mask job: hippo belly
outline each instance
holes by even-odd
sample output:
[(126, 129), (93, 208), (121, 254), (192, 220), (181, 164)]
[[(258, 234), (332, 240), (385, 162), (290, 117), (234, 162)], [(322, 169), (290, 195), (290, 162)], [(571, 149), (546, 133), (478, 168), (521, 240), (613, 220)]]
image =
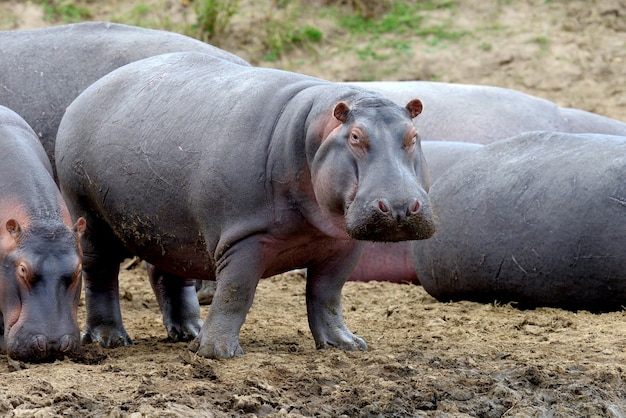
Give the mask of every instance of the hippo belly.
[(34, 132), (22, 118), (8, 108), (0, 106), (0, 146), (3, 160), (0, 164), (0, 267), (0, 349), (14, 359), (26, 361), (46, 361), (77, 354), (80, 350), (77, 310), (81, 287), (81, 254), (78, 239), (86, 227), (83, 218), (72, 227), (69, 212), (63, 201), (52, 176), (52, 171), (44, 150)]
[[(366, 349), (366, 343), (347, 329), (341, 311), (341, 289), (355, 266), (365, 241), (396, 241), (425, 239), (433, 235), (433, 221), (426, 189), (427, 170), (412, 119), (422, 111), (422, 103), (414, 98), (402, 107), (376, 93), (289, 72), (238, 65), (209, 55), (192, 52), (165, 54), (132, 63), (107, 74), (80, 94), (67, 110), (59, 127), (56, 148), (59, 183), (73, 216), (85, 216), (89, 228), (84, 237), (84, 270), (87, 316), (83, 342), (96, 341), (107, 348), (131, 343), (122, 323), (116, 284), (120, 260), (133, 253), (150, 263), (150, 276), (171, 338), (187, 339), (197, 333), (193, 348), (206, 357), (230, 357), (244, 353), (237, 339), (260, 278), (296, 268), (307, 267), (307, 309), (310, 326), (317, 348)], [(217, 287), (207, 319), (199, 330), (197, 303), (187, 293), (172, 303), (172, 287), (193, 289), (193, 283), (179, 284), (191, 278), (217, 280)]]
[(109, 72), (133, 61), (164, 53), (180, 51), (195, 51), (210, 54), (243, 65), (248, 65), (244, 60), (232, 54), (192, 38), (171, 32), (148, 29), (113, 23), (95, 22), (86, 22), (32, 30), (0, 31), (0, 104), (10, 108), (22, 116), (38, 135), (54, 168), (54, 144), (59, 123), (66, 108), (85, 88)]
[(412, 243), (416, 271), (425, 290), (441, 301), (465, 299), (486, 302), (517, 302), (521, 307), (550, 306), (576, 310), (606, 311), (623, 309), (626, 298), (626, 221), (626, 137), (586, 134), (532, 132), (488, 145), (458, 163), (432, 186), (430, 193), (438, 221), (436, 235), (430, 240)]

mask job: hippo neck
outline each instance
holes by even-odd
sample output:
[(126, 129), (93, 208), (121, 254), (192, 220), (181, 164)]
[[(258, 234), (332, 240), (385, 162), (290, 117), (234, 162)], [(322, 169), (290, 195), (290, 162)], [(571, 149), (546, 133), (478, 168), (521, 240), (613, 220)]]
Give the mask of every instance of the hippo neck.
[(344, 86), (331, 83), (318, 84), (302, 89), (291, 97), (274, 123), (271, 149), (267, 156), (272, 166), (268, 165), (268, 184), (272, 185), (274, 195), (279, 190), (288, 196), (288, 200), (294, 203), (294, 207), (311, 225), (327, 235), (343, 239), (349, 239), (345, 229), (345, 218), (332, 215), (324, 208), (319, 205), (315, 197), (311, 181), (311, 162), (324, 139), (319, 130), (320, 120), (331, 117), (335, 104), (341, 101), (350, 102), (354, 97), (364, 94), (362, 90), (349, 86)]

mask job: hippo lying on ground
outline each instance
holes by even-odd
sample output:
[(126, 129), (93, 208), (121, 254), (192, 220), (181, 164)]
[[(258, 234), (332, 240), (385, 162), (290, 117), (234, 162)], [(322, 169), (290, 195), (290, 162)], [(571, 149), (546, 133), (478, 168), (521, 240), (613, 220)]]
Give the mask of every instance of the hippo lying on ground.
[(194, 51), (207, 53), (243, 65), (248, 65), (244, 60), (218, 48), (179, 34), (105, 22), (87, 22), (32, 30), (0, 31), (0, 104), (9, 107), (24, 118), (39, 136), (54, 169), (54, 143), (59, 122), (67, 106), (88, 86), (109, 72), (130, 62), (164, 53), (180, 51)]
[(416, 270), (424, 289), (441, 301), (465, 299), (486, 302), (517, 302), (521, 307), (550, 306), (576, 310), (604, 311), (624, 309), (626, 297), (626, 137), (591, 134), (578, 135), (559, 133), (532, 132), (488, 145), (459, 162), (433, 185), (430, 195), (437, 218), (437, 234), (429, 241), (412, 243)]
[(12, 358), (27, 361), (50, 360), (76, 354), (80, 350), (77, 310), (81, 287), (81, 253), (78, 240), (85, 228), (85, 222), (82, 218), (72, 227), (69, 213), (53, 180), (51, 166), (35, 133), (21, 117), (6, 107), (0, 106), (0, 146), (3, 160), (0, 167), (0, 348)]
[(369, 90), (376, 91), (397, 103), (405, 103), (409, 97), (419, 97), (427, 105), (424, 114), (414, 122), (423, 141), (432, 140), (440, 141), (447, 140), (487, 144), (529, 131), (555, 131), (573, 133), (595, 133), (626, 136), (626, 123), (603, 116), (577, 109), (559, 107), (555, 103), (510, 89), (488, 86), (419, 81), (404, 81), (400, 82), (359, 82), (349, 83)]
[[(403, 108), (375, 93), (290, 72), (241, 66), (205, 54), (176, 52), (139, 61), (112, 72), (88, 88), (70, 105), (60, 125), (56, 147), (59, 184), (74, 216), (86, 216), (88, 227), (83, 237), (87, 319), (82, 341), (97, 341), (106, 347), (131, 343), (121, 321), (117, 280), (120, 260), (132, 252), (154, 266), (150, 279), (159, 288), (172, 281), (186, 278), (217, 279), (217, 288), (209, 314), (192, 348), (207, 357), (230, 357), (243, 353), (238, 335), (250, 307), (259, 278), (301, 267), (308, 268), (306, 296), (309, 323), (317, 348), (366, 349), (366, 343), (349, 331), (342, 316), (341, 291), (360, 255), (364, 240), (381, 241), (419, 240), (430, 237), (434, 232), (427, 191), (427, 173), (413, 120), (422, 110), (421, 101), (412, 98)], [(182, 306), (169, 288), (159, 303), (171, 303), (169, 327), (185, 330), (176, 334), (185, 336), (199, 331), (198, 311), (186, 292), (181, 292)]]

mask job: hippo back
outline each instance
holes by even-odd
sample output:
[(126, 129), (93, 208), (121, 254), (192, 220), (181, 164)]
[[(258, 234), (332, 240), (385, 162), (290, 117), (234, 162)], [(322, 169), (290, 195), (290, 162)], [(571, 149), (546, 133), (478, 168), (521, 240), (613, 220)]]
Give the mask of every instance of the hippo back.
[(379, 92), (397, 103), (405, 103), (409, 97), (420, 97), (426, 106), (422, 116), (414, 121), (423, 140), (439, 140), (472, 142), (486, 144), (529, 131), (554, 131), (574, 133), (596, 133), (626, 136), (626, 123), (616, 120), (576, 109), (562, 108), (550, 101), (509, 89), (490, 86), (419, 81), (405, 81), (401, 82), (361, 82), (351, 83), (370, 90)]
[(463, 299), (482, 301), (514, 301), (523, 306), (553, 306), (571, 309), (603, 310), (620, 309), (626, 301), (626, 250), (626, 182), (626, 137), (591, 134), (572, 134), (532, 132), (486, 146), (458, 163), (432, 186), (430, 194), (438, 221), (436, 235), (430, 240), (412, 243), (416, 270), (424, 289), (440, 300)]
[(66, 108), (85, 88), (112, 70), (134, 61), (163, 53), (182, 51), (192, 51), (203, 52), (242, 65), (248, 65), (244, 60), (227, 52), (189, 37), (169, 32), (103, 22), (87, 22), (47, 28), (22, 31), (0, 31), (0, 104), (12, 109), (25, 119), (38, 135), (52, 163), (54, 159), (54, 143), (59, 123)]

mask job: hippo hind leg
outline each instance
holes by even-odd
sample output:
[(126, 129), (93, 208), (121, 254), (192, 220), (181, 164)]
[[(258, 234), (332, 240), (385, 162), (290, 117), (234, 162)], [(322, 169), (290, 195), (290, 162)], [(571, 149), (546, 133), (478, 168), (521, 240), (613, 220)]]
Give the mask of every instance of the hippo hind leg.
[(196, 295), (195, 280), (191, 279), (187, 279), (167, 273), (146, 262), (146, 266), (151, 284), (161, 310), (163, 321), (169, 338), (174, 341), (191, 341), (197, 336), (201, 328), (202, 324), (200, 317), (200, 306)]

